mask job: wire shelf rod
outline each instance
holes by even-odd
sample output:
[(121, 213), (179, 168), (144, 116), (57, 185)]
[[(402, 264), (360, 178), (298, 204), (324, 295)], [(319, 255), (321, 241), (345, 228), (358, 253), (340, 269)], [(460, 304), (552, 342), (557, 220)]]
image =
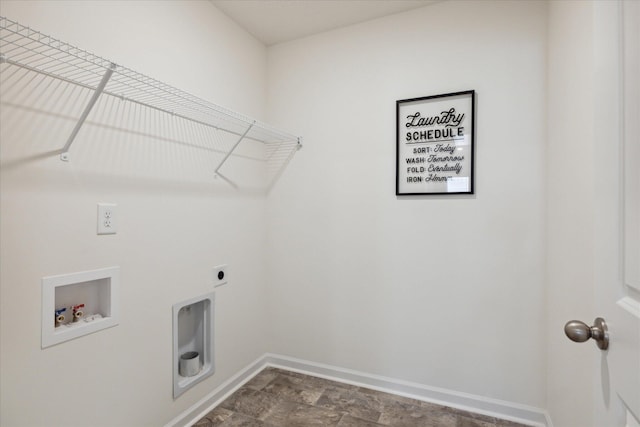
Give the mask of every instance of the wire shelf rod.
[[(53, 48), (79, 59), (92, 62), (96, 65), (106, 68), (108, 61), (103, 58), (97, 56), (60, 41), (47, 36), (44, 41), (40, 36), (38, 40), (32, 39), (32, 34), (40, 35), (40, 33), (31, 33), (31, 30), (27, 27), (20, 28), (18, 24), (11, 21), (5, 18), (0, 18), (2, 22), (9, 21), (10, 25), (14, 25), (18, 29), (13, 32), (17, 34), (26, 31), (26, 37), (35, 42), (46, 44)], [(159, 91), (183, 98), (188, 101), (196, 103), (208, 108), (212, 108), (211, 104), (169, 86), (163, 83), (122, 67), (121, 73), (131, 81), (126, 84), (136, 90), (140, 90), (145, 91), (145, 87), (150, 87)], [(40, 51), (38, 55), (47, 57), (53, 60), (63, 62), (70, 65), (75, 65), (59, 57)], [(33, 42), (16, 47), (22, 49), (33, 50), (31, 46)], [(215, 106), (213, 109), (220, 113), (232, 115), (230, 111), (222, 111), (221, 107)], [(151, 96), (161, 96), (163, 93), (156, 93)], [(18, 44), (15, 42), (9, 41), (9, 43)], [(11, 49), (12, 52), (16, 49)]]
[[(88, 118), (92, 109), (102, 95), (110, 96), (109, 105), (114, 105), (115, 100), (125, 101), (133, 105), (164, 113), (188, 122), (169, 122), (177, 125), (163, 128), (171, 135), (175, 132), (188, 132), (194, 126), (202, 126), (202, 130), (220, 131), (239, 137), (216, 168), (216, 172), (224, 179), (229, 180), (218, 171), (231, 155), (242, 156), (236, 150), (242, 141), (259, 142), (265, 144), (264, 159), (269, 177), (273, 168), (279, 168), (290, 160), (291, 154), (301, 147), (300, 138), (208, 101), (125, 67), (99, 56), (20, 24), (0, 15), (0, 63), (2, 67), (3, 81), (31, 81), (30, 72), (86, 90), (90, 99), (63, 149), (63, 155), (67, 152), (83, 122), (92, 123)], [(26, 70), (25, 75), (17, 74), (20, 69)], [(197, 139), (198, 135), (188, 135)], [(33, 80), (34, 85), (40, 80)]]
[(68, 161), (69, 158), (68, 153), (69, 149), (81, 127), (85, 121), (104, 89), (112, 74), (116, 67), (116, 64), (111, 64), (111, 66), (105, 73), (100, 83), (93, 94), (67, 141), (62, 150), (61, 156), (61, 160)]
[[(112, 90), (105, 90), (104, 93), (109, 95), (118, 97), (131, 102), (135, 102), (148, 107), (160, 110), (173, 115), (178, 115), (186, 119), (192, 120), (220, 129), (220, 126), (201, 120), (194, 119), (193, 117), (185, 114), (175, 113), (182, 107), (188, 110), (206, 115), (206, 101), (199, 101), (196, 105), (184, 106), (174, 100), (168, 100), (161, 102), (156, 101), (155, 104), (160, 104), (160, 106), (155, 105), (150, 102), (161, 95), (142, 89), (144, 96), (133, 97), (140, 89), (136, 86), (130, 84), (122, 85), (126, 88), (115, 92)], [(78, 79), (74, 79), (67, 76), (62, 76), (55, 72), (41, 70), (37, 68), (11, 59), (6, 59), (5, 62), (53, 77), (61, 79), (74, 84), (78, 84), (87, 88), (93, 88), (91, 85), (83, 82)], [(278, 141), (296, 138), (278, 131), (279, 135)], [(256, 123), (257, 126), (267, 132), (275, 133), (263, 125)], [(246, 138), (261, 142), (268, 142), (264, 139), (261, 139), (251, 136)], [(92, 70), (92, 77), (97, 78), (100, 76)], [(231, 120), (243, 120), (229, 115)], [(220, 120), (228, 120), (225, 116), (217, 118)], [(120, 83), (117, 78), (112, 77), (115, 83)], [(242, 133), (232, 131), (236, 136)], [(142, 80), (137, 80), (138, 84), (143, 84)], [(183, 98), (187, 99), (183, 94), (177, 93)]]
[[(88, 64), (85, 58), (72, 55), (66, 55), (66, 52), (61, 52), (54, 49), (53, 51), (49, 48), (45, 50), (44, 47), (39, 45), (34, 48), (28, 47), (36, 42), (25, 45), (18, 44), (18, 41), (7, 41), (3, 47), (4, 48), (8, 44), (16, 47), (5, 52), (5, 54), (16, 52), (17, 61), (25, 63), (29, 60), (35, 58), (35, 61), (43, 61), (47, 59), (50, 60), (37, 65), (41, 68), (53, 62), (58, 62), (65, 64), (74, 65), (76, 68), (87, 69), (86, 66), (90, 65), (96, 68), (107, 68), (108, 65), (106, 60), (105, 60), (98, 64), (89, 62)], [(84, 67), (80, 67), (80, 64), (84, 64)], [(78, 61), (74, 63), (70, 61)]]
[[(146, 102), (131, 98), (104, 89), (103, 94), (111, 96), (149, 108), (180, 118), (219, 130), (238, 136), (244, 135), (242, 133), (228, 129), (226, 129), (216, 125), (184, 115), (168, 109), (159, 107)], [(20, 63), (10, 59), (4, 59), (3, 62), (37, 73), (91, 90), (95, 90), (95, 87), (72, 79), (48, 72), (39, 70), (31, 66)], [(245, 139), (257, 142), (264, 143), (267, 141), (251, 136), (245, 136)], [(292, 137), (292, 141), (298, 138)], [(285, 142), (288, 140), (281, 140), (280, 142)]]
[(71, 84), (79, 86), (87, 89), (94, 90), (96, 86), (93, 86), (55, 74), (46, 71), (40, 70), (31, 66), (9, 59), (4, 59), (2, 62), (30, 71), (34, 73), (39, 74), (62, 81)]
[[(227, 160), (242, 141), (246, 136), (254, 125), (256, 123), (255, 122), (250, 124), (246, 130), (240, 137), (234, 145), (223, 158), (214, 171), (215, 174), (219, 174), (219, 170), (222, 166)], [(229, 182), (231, 182), (226, 178), (222, 177)]]

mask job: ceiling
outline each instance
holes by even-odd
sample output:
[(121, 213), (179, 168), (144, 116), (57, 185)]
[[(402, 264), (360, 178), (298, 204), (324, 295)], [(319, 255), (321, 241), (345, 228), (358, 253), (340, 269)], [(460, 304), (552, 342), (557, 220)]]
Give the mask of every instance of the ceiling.
[(209, 0), (217, 7), (233, 20), (267, 46), (347, 26), (425, 6), (439, 0)]

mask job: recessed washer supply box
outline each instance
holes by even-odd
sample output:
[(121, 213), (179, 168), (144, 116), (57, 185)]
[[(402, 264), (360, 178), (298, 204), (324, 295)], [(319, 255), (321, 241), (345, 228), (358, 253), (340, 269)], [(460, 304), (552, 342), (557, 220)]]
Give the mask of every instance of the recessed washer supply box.
[[(45, 348), (117, 325), (118, 321), (118, 293), (120, 268), (116, 266), (102, 269), (46, 277), (42, 278), (42, 329), (41, 348)], [(71, 307), (83, 305), (81, 317), (74, 321)], [(65, 321), (56, 322), (56, 310), (64, 310)]]

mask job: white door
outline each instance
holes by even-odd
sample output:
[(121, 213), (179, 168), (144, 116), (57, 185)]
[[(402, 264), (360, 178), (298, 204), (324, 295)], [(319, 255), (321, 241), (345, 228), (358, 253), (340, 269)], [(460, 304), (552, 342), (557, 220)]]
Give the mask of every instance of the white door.
[[(597, 314), (606, 320), (610, 339), (608, 351), (593, 349), (601, 354), (595, 401), (595, 423), (597, 427), (640, 426), (640, 113), (640, 0), (596, 2), (594, 10), (595, 58), (595, 95), (596, 105), (593, 123), (595, 139), (596, 167), (595, 181), (596, 199), (595, 215), (596, 305)], [(581, 319), (588, 323), (593, 319)]]

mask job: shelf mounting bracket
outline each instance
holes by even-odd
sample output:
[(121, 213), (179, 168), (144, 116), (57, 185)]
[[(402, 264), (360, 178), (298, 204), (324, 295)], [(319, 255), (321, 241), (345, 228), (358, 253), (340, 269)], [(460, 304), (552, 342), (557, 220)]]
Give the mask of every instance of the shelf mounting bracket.
[(223, 179), (235, 188), (239, 187), (232, 181), (219, 172), (219, 170), (246, 136), (255, 124), (257, 122), (254, 120), (248, 127), (233, 146), (227, 153), (220, 163), (219, 163), (214, 172), (215, 174)]
[(108, 82), (116, 68), (116, 64), (110, 63), (109, 67), (106, 71), (79, 119), (61, 151), (60, 157), (62, 161), (69, 161), (69, 155), (68, 151), (76, 136), (98, 99), (104, 90)]

